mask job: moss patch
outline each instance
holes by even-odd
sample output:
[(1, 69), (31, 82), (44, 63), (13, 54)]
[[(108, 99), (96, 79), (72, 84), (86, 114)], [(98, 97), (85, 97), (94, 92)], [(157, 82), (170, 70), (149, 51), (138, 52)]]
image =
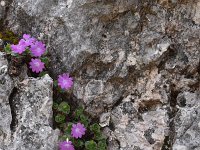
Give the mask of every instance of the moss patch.
[[(17, 44), (19, 40), (18, 36), (12, 32), (12, 31), (8, 29), (4, 26), (4, 22), (2, 18), (0, 21), (0, 39), (3, 40), (4, 43), (8, 43)], [(0, 51), (2, 51), (3, 47), (0, 47)]]

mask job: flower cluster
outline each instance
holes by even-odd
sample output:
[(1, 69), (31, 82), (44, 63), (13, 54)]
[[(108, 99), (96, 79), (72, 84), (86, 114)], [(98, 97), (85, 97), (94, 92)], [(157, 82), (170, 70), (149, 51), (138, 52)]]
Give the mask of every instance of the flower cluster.
[[(58, 103), (54, 100), (53, 108), (55, 111), (55, 122), (59, 124), (59, 128), (63, 131), (62, 140), (59, 145), (60, 150), (75, 150), (75, 148), (84, 148), (88, 150), (96, 150), (94, 149), (106, 150), (106, 138), (101, 135), (100, 127), (97, 123), (91, 124), (91, 119), (84, 114), (84, 108), (82, 107), (77, 108), (71, 112), (70, 110), (70, 106), (59, 94), (63, 93), (66, 90), (70, 89), (73, 85), (73, 79), (68, 73), (64, 73), (59, 75), (57, 80), (58, 81), (54, 82), (56, 92), (55, 93), (59, 99)], [(19, 54), (23, 54), (22, 57), (27, 55), (32, 57), (28, 57), (29, 67), (33, 72), (38, 73), (42, 72), (40, 75), (42, 75), (44, 70), (45, 66), (48, 67), (48, 58), (43, 56), (46, 52), (46, 48), (45, 44), (44, 44), (28, 34), (24, 34), (22, 38), (17, 45), (12, 44), (12, 45), (8, 44), (5, 48), (5, 52), (14, 56), (19, 56)], [(65, 115), (70, 115), (71, 117), (69, 118)], [(88, 141), (88, 138), (92, 138), (93, 139)], [(80, 139), (84, 136), (86, 139)], [(86, 132), (87, 128), (87, 135), (85, 136)]]
[(73, 146), (71, 141), (68, 141), (68, 138), (67, 141), (64, 141), (59, 144), (60, 150), (74, 150), (74, 146)]
[[(84, 136), (85, 134), (86, 129), (83, 124), (79, 123), (75, 124), (73, 124), (72, 127), (71, 132), (71, 136), (77, 139), (80, 138), (82, 138), (83, 134)], [(74, 150), (74, 146), (73, 146), (71, 141), (68, 141), (68, 138), (67, 141), (60, 142), (60, 150)]]
[(66, 90), (72, 87), (73, 83), (73, 80), (70, 76), (69, 78), (69, 74), (65, 73), (61, 75), (60, 74), (58, 80), (58, 84), (61, 88)]
[(85, 133), (86, 129), (83, 124), (79, 123), (75, 124), (73, 124), (71, 133), (72, 137), (73, 137), (77, 139), (82, 137)]
[[(46, 51), (45, 44), (44, 45), (41, 41), (37, 41), (34, 37), (32, 37), (28, 34), (24, 34), (22, 39), (21, 39), (17, 45), (12, 44), (11, 47), (12, 51), (17, 54), (21, 54), (25, 51), (28, 50), (28, 51), (30, 50), (32, 56), (35, 57), (41, 57), (45, 52)], [(31, 59), (31, 62), (29, 63), (30, 67), (32, 70), (32, 71), (37, 73), (42, 72), (45, 67), (43, 62), (38, 58), (34, 58), (36, 59)]]
[(42, 71), (44, 67), (44, 63), (40, 61), (42, 60), (38, 59), (33, 59), (32, 57), (30, 64), (29, 62), (30, 66), (30, 69), (31, 67), (32, 71), (37, 73), (42, 72)]
[[(73, 84), (73, 80), (69, 75), (68, 73), (63, 73), (63, 74), (58, 76), (58, 85), (62, 88), (60, 89), (67, 90), (71, 88)], [(71, 136), (74, 138), (79, 139), (77, 138), (82, 138), (83, 135), (85, 135), (86, 129), (83, 124), (79, 123), (75, 124), (73, 124), (71, 130)], [(73, 146), (71, 141), (68, 141), (68, 138), (67, 141), (64, 141), (60, 143), (60, 150), (74, 150), (74, 146)], [(70, 113), (67, 110), (69, 106), (64, 102), (62, 103), (61, 103), (60, 107), (60, 111), (64, 113), (66, 112)]]

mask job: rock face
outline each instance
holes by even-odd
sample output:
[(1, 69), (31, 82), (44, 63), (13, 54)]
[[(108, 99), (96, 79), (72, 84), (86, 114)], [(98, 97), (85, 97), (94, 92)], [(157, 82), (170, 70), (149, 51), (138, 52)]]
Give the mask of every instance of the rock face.
[(53, 150), (57, 148), (59, 131), (52, 129), (52, 102), (53, 104), (52, 95), (52, 79), (47, 75), (40, 79), (27, 78), (20, 82), (15, 78), (11, 79), (7, 72), (8, 68), (8, 64), (2, 53), (0, 53), (0, 66), (1, 78), (0, 89), (1, 93), (0, 102), (1, 100), (0, 107), (0, 149), (5, 150), (37, 150), (35, 149), (44, 150)]
[(196, 150), (200, 149), (200, 142), (199, 144), (200, 136), (200, 97), (199, 93), (183, 92), (184, 93), (180, 93), (177, 98), (179, 107), (179, 111), (178, 111), (176, 116), (174, 120), (175, 120), (175, 129), (177, 132), (175, 139), (176, 139), (173, 148), (175, 150), (184, 150), (182, 149), (189, 150)]
[(9, 97), (11, 93), (13, 88), (14, 88), (14, 84), (12, 80), (8, 74), (7, 75), (8, 67), (8, 63), (5, 57), (1, 52), (0, 55), (0, 149), (3, 149), (4, 145), (9, 145), (11, 141), (11, 131), (10, 127), (12, 119), (11, 111), (9, 101)]
[[(51, 61), (50, 69), (55, 77), (58, 73), (69, 72), (74, 77), (75, 81), (73, 92), (74, 101), (78, 101), (84, 103), (86, 107), (86, 111), (94, 117), (100, 117), (101, 124), (104, 128), (104, 132), (109, 136), (109, 146), (110, 150), (115, 150), (119, 149), (128, 150), (159, 150), (172, 149), (177, 150), (184, 149), (188, 150), (195, 149), (199, 149), (199, 106), (198, 102), (200, 65), (199, 61), (200, 55), (200, 48), (199, 37), (200, 33), (199, 14), (200, 6), (198, 0), (97, 0), (15, 0), (6, 2), (9, 7), (4, 16), (5, 24), (12, 30), (20, 35), (23, 33), (29, 33), (43, 40), (47, 43)], [(195, 97), (192, 101), (191, 97)]]
[(0, 19), (3, 19), (5, 14), (6, 9), (5, 11), (6, 8), (6, 4), (5, 1), (0, 1)]

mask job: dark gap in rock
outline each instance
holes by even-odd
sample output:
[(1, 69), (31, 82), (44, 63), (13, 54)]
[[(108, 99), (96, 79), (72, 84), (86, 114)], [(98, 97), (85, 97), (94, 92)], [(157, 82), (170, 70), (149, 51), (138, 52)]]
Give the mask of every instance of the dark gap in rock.
[(109, 128), (110, 130), (114, 132), (115, 130), (114, 124), (110, 119)]
[(19, 76), (22, 71), (22, 67), (27, 61), (26, 62), (25, 57), (18, 57), (20, 58), (9, 56), (8, 54), (7, 58), (9, 62), (9, 65), (8, 72), (11, 77)]
[(176, 107), (177, 101), (177, 97), (179, 93), (180, 92), (175, 90), (176, 85), (172, 84), (170, 87), (171, 91), (170, 98), (170, 102), (169, 100), (170, 104), (171, 107)]
[(112, 110), (116, 107), (120, 105), (123, 99), (123, 97), (121, 96), (112, 107)]
[(153, 132), (154, 134), (155, 130), (153, 128), (151, 129), (149, 129), (144, 132), (144, 136), (146, 139), (150, 144), (154, 144), (155, 142), (156, 141), (152, 138), (151, 134), (152, 135)]
[(197, 71), (200, 76), (200, 60), (197, 68)]
[(191, 90), (191, 92), (193, 92), (199, 89), (200, 83), (200, 77), (197, 82), (193, 84), (187, 86), (189, 86)]
[(162, 149), (160, 150), (171, 150), (170, 141), (170, 137), (169, 136), (165, 136), (164, 143), (162, 146)]
[(161, 100), (156, 100), (150, 99), (152, 100), (145, 101), (141, 101), (141, 103), (139, 105), (138, 111), (139, 113), (143, 113), (149, 111), (156, 110), (156, 109), (158, 105), (162, 105), (163, 104), (159, 101)]
[(179, 101), (179, 106), (181, 107), (185, 107), (186, 105), (186, 101), (185, 97), (182, 97)]
[(161, 73), (159, 72), (165, 69), (165, 63), (170, 59), (176, 56), (177, 55), (177, 51), (175, 47), (175, 45), (171, 44), (173, 45), (170, 45), (166, 52), (163, 53), (161, 58), (159, 59), (161, 60), (158, 65), (158, 73)]
[(9, 97), (9, 103), (11, 110), (12, 120), (10, 126), (11, 131), (14, 132), (15, 130), (15, 128), (18, 122), (16, 116), (17, 116), (16, 112), (16, 108), (15, 103), (13, 100), (13, 99), (15, 96), (17, 92), (17, 88), (15, 87), (14, 87)]
[(148, 111), (147, 107), (143, 105), (140, 105), (138, 109), (138, 112), (141, 114)]
[(178, 108), (176, 107), (177, 103), (177, 97), (180, 92), (176, 90), (176, 85), (172, 84), (170, 86), (171, 91), (169, 99), (169, 105), (170, 105), (167, 109), (168, 114), (170, 122), (169, 123), (169, 133), (168, 138), (166, 135), (164, 142), (163, 147), (162, 145), (162, 150), (172, 150), (172, 148), (176, 132), (175, 131), (174, 117), (175, 117), (178, 111)]
[(117, 139), (116, 138), (117, 145), (118, 143), (119, 149), (121, 146), (120, 145), (120, 141)]
[(144, 120), (141, 114), (141, 113), (136, 114), (138, 115), (138, 119), (140, 122), (144, 122)]
[(167, 86), (168, 85), (163, 85), (163, 89), (164, 87), (166, 90)]
[(103, 39), (104, 38), (107, 38), (107, 35), (106, 34), (102, 34)]

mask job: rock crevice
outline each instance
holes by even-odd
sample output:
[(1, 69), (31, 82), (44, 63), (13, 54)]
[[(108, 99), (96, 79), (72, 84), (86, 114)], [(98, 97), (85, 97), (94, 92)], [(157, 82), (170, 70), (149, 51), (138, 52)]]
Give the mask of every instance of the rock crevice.
[(0, 108), (0, 150), (7, 150), (11, 149), (16, 150), (34, 150), (38, 149), (43, 150), (52, 150), (57, 149), (59, 132), (58, 130), (52, 130), (52, 118), (53, 116), (52, 111), (53, 97), (52, 92), (53, 82), (51, 78), (47, 75), (41, 78), (36, 78), (38, 79), (27, 77), (26, 75), (22, 75), (27, 78), (23, 78), (20, 82), (19, 77), (10, 77), (8, 73), (8, 63), (6, 59), (4, 54), (0, 52), (0, 75), (1, 81), (0, 86), (1, 94), (0, 101), (1, 99)]

